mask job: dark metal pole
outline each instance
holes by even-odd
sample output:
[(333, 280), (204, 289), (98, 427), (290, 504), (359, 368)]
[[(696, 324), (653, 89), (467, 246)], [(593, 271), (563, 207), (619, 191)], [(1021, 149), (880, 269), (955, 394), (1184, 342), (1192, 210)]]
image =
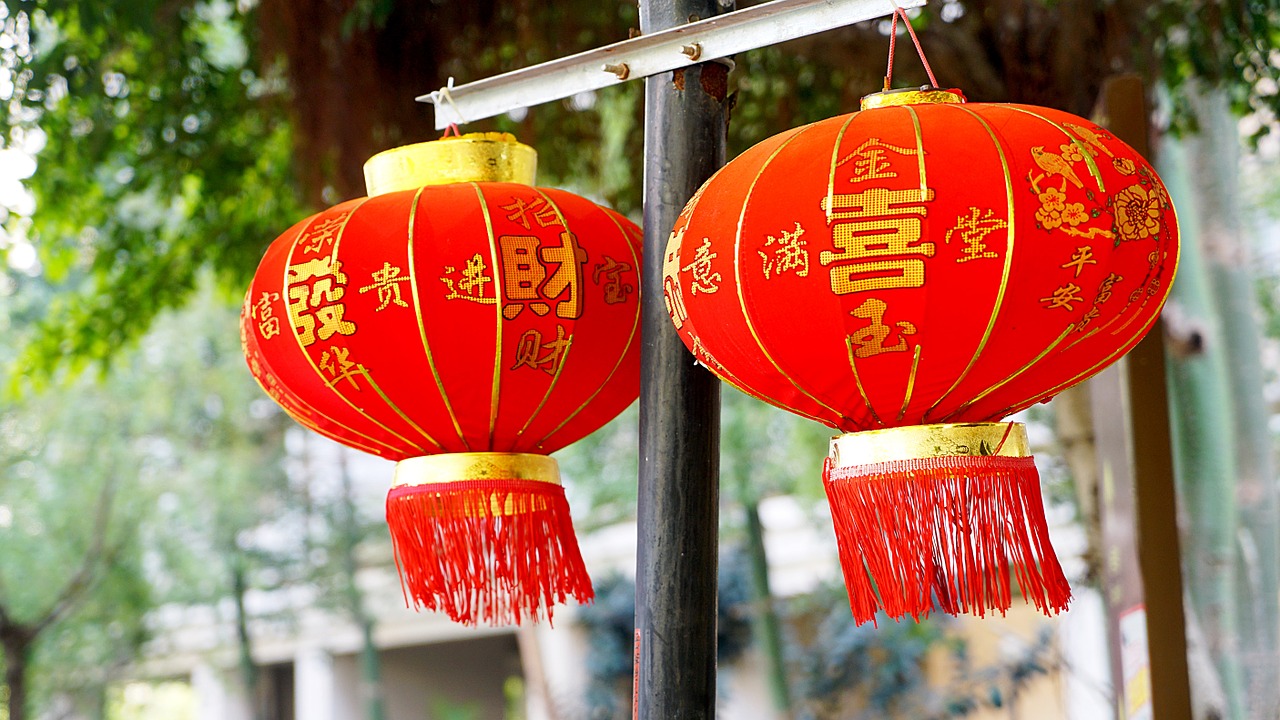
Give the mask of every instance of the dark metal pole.
[[(716, 655), (719, 404), (719, 384), (715, 377), (695, 363), (671, 326), (662, 295), (662, 266), (667, 237), (683, 205), (702, 182), (724, 163), (727, 116), (727, 67), (711, 62), (646, 78), (645, 119), (643, 331), (641, 391), (635, 678), (634, 716), (642, 720), (713, 719), (716, 699)], [(640, 0), (641, 32), (650, 33), (734, 9), (732, 0)]]

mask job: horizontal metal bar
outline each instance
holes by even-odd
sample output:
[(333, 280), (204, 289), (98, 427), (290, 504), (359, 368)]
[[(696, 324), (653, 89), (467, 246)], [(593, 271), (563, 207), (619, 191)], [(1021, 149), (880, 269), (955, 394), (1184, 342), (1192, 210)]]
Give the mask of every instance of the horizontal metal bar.
[[(416, 100), (434, 103), (436, 129), (481, 119), (691, 65), (892, 14), (894, 10), (894, 0), (777, 0), (605, 46), (548, 62), (420, 96)], [(896, 5), (904, 9), (923, 6), (927, 0), (897, 0)]]

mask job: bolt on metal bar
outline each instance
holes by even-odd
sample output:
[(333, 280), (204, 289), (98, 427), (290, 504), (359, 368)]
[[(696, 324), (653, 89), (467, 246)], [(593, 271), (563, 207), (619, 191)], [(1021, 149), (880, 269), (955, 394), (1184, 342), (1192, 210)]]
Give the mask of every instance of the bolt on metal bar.
[[(422, 95), (416, 100), (435, 104), (435, 129), (496, 116), (503, 113), (642, 78), (844, 26), (892, 14), (895, 4), (892, 0), (777, 0), (655, 32), (545, 63)], [(897, 0), (896, 6), (906, 9), (923, 6), (927, 0)]]

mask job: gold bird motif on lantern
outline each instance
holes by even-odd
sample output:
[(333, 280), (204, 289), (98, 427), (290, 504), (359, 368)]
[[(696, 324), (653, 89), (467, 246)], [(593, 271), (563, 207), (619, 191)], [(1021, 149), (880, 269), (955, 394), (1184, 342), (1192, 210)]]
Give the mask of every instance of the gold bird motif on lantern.
[(1045, 151), (1043, 146), (1034, 146), (1030, 151), (1036, 164), (1048, 175), (1059, 175), (1073, 183), (1078, 188), (1082, 188), (1083, 184), (1072, 168), (1071, 164), (1058, 154)]
[(1109, 157), (1114, 158), (1114, 153), (1103, 144), (1099, 135), (1091, 129), (1077, 124), (1069, 123), (1063, 123), (1068, 128), (1076, 135), (1090, 145), (1102, 151)]

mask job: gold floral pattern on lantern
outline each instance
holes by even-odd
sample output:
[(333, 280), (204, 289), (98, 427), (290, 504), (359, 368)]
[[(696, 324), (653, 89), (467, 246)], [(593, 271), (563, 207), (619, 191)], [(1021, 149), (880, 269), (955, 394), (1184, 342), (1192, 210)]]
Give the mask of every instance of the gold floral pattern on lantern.
[(1070, 163), (1084, 162), (1085, 159), (1079, 147), (1073, 143), (1065, 143), (1060, 146), (1060, 154), (1063, 159)]
[(1133, 160), (1128, 158), (1115, 158), (1112, 163), (1114, 169), (1118, 172), (1126, 176), (1135, 174), (1136, 170), (1136, 166)]
[(1084, 209), (1083, 203), (1067, 203), (1065, 191), (1053, 188), (1049, 188), (1038, 194), (1041, 206), (1036, 213), (1036, 219), (1045, 230), (1052, 230), (1061, 226), (1065, 223), (1074, 227), (1089, 220), (1090, 216)]
[(1157, 234), (1160, 229), (1160, 218), (1161, 214), (1160, 199), (1157, 194), (1150, 193), (1140, 185), (1135, 185), (1118, 192), (1114, 199), (1115, 219), (1119, 238), (1123, 241), (1141, 240)]

